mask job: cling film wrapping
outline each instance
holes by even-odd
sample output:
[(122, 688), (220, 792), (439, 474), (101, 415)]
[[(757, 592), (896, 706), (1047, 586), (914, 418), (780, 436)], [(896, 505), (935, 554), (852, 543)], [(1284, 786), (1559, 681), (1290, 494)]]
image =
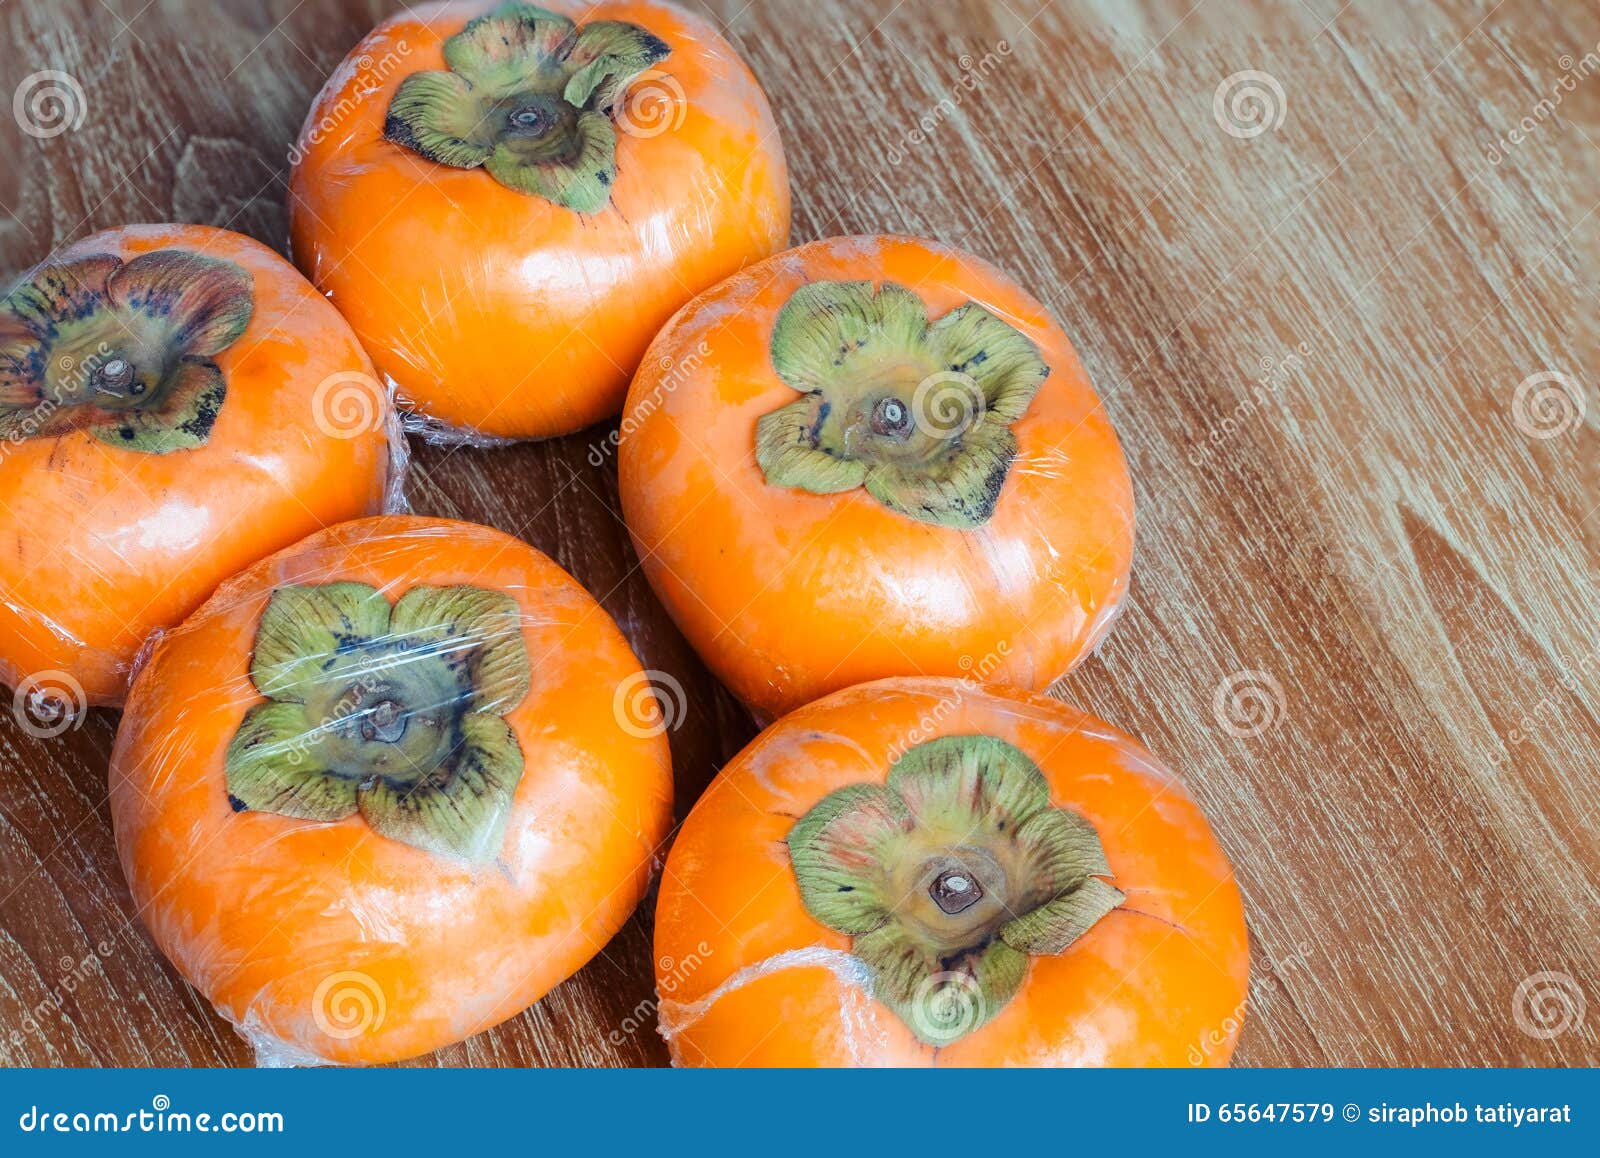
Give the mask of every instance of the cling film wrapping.
[(658, 1023), (676, 1064), (690, 1066), (1174, 1066), (1227, 1064), (1245, 1015), (1249, 954), (1241, 900), (1230, 865), (1193, 798), (1141, 745), (1098, 720), (1045, 696), (957, 679), (898, 678), (846, 688), (774, 723), (725, 767), (683, 823), (669, 856), (656, 909)]
[(300, 267), (347, 317), (406, 410), (409, 429), (435, 441), (481, 445), (569, 433), (616, 414), (645, 347), (661, 324), (694, 294), (786, 245), (789, 223), (787, 171), (775, 121), (756, 78), (708, 20), (658, 0), (546, 0), (538, 5), (477, 2), (420, 5), (386, 20), (359, 43), (329, 79), (307, 118), (294, 149), (290, 209), (293, 254)]
[(475, 524), (389, 515), (335, 526), (265, 560), (225, 584), (196, 613), (155, 640), (134, 681), (111, 758), (111, 807), (118, 849), (136, 908), (160, 949), (269, 1064), (372, 1063), (411, 1057), (457, 1042), (518, 1013), (600, 951), (642, 897), (671, 819), (671, 764), (653, 704), (618, 706), (643, 676), (626, 640), (592, 598), (550, 559), (510, 536)]
[(150, 632), (177, 623), (231, 574), (323, 526), (399, 506), (406, 451), (391, 400), (346, 322), (287, 261), (248, 237), (202, 225), (143, 225), (96, 233), (61, 249), (21, 276), (0, 304), (0, 680), (12, 688), (29, 727), (48, 729), (87, 706), (120, 704), (135, 654)]

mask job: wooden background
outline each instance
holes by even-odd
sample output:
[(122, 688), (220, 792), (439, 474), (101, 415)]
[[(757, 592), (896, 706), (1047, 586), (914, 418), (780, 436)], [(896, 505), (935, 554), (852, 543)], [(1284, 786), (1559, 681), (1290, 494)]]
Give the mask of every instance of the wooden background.
[[(1175, 0), (1142, 5), (1064, 0), (709, 0), (770, 93), (790, 154), (796, 242), (834, 233), (892, 231), (939, 237), (996, 260), (1047, 301), (1074, 337), (1128, 450), (1138, 491), (1140, 539), (1130, 608), (1106, 646), (1058, 691), (1148, 741), (1191, 785), (1236, 864), (1254, 935), (1253, 1004), (1237, 1061), (1252, 1064), (1600, 1063), (1600, 326), (1600, 7), (1580, 4)], [(86, 95), (80, 127), (39, 141), (0, 115), (0, 272), (12, 275), (86, 232), (132, 221), (177, 219), (226, 225), (283, 248), (286, 152), (323, 77), (392, 3), (330, 0), (0, 0), (0, 97), (43, 68), (70, 72)], [(112, 846), (104, 771), (116, 717), (102, 712), (57, 740), (35, 740), (0, 713), (0, 1061), (11, 1064), (247, 1064), (247, 1049), (157, 954), (132, 916)], [(672, 738), (682, 810), (754, 729), (708, 676), (651, 598), (619, 521), (614, 469), (585, 462), (599, 432), (490, 452), (419, 451), (409, 493), (417, 511), (481, 520), (517, 533), (554, 556), (603, 600), (645, 661), (682, 681), (693, 708)], [(662, 1042), (626, 1019), (650, 994), (649, 903), (599, 959), (517, 1020), (422, 1064), (640, 1064), (664, 1061)], [(1255, 136), (1227, 133), (1213, 106), (1219, 85), (1246, 69), (1268, 73), (1281, 92)]]

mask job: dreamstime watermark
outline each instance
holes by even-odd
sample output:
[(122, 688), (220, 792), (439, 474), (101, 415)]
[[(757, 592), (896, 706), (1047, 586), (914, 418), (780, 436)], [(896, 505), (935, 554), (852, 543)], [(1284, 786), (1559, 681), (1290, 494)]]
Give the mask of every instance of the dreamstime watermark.
[(56, 70), (42, 70), (25, 77), (14, 92), (12, 104), (14, 119), (25, 133), (38, 139), (49, 139), (81, 127), (87, 114), (87, 100), (82, 86), (71, 74)]
[(667, 355), (659, 358), (658, 367), (661, 372), (650, 392), (636, 404), (628, 406), (616, 430), (610, 431), (601, 441), (590, 445), (587, 457), (591, 466), (601, 467), (616, 449), (622, 439), (632, 433), (661, 406), (665, 396), (673, 393), (689, 379), (711, 353), (709, 341), (703, 337), (692, 351), (677, 360)]
[(924, 978), (919, 984), (906, 1010), (907, 1021), (922, 1039), (937, 1043), (954, 1042), (984, 1023), (989, 1015), (988, 1001), (982, 987), (975, 977), (963, 971), (941, 971)]
[[(1218, 1051), (1228, 1049), (1236, 1039), (1243, 1026), (1249, 1001), (1248, 996), (1218, 1023), (1204, 1030), (1194, 1044), (1188, 1047), (1187, 1060), (1192, 1067), (1206, 1066)], [(1258, 986), (1270, 979), (1281, 980), (1307, 966), (1315, 950), (1310, 942), (1302, 941), (1296, 944), (1292, 953), (1280, 959), (1254, 962), (1251, 970)]]
[(652, 138), (680, 128), (687, 114), (687, 101), (683, 87), (674, 76), (651, 68), (638, 76), (615, 106), (613, 113), (617, 129), (623, 134), (638, 138)]
[[(1541, 697), (1533, 707), (1522, 712), (1514, 725), (1504, 735), (1503, 740), (1513, 747), (1518, 747), (1549, 726), (1559, 714), (1559, 701), (1555, 696), (1548, 695)], [(1555, 661), (1558, 668), (1557, 684), (1574, 695), (1582, 694), (1585, 688), (1600, 675), (1600, 651), (1591, 651), (1575, 658), (1565, 653), (1558, 654)], [(1489, 758), (1491, 765), (1497, 766), (1504, 762), (1499, 752), (1491, 752)]]
[(384, 685), (384, 680), (372, 675), (364, 675), (344, 691), (328, 712), (322, 716), (314, 728), (297, 732), (287, 741), (277, 741), (272, 747), (272, 755), (284, 755), (291, 766), (298, 767), (306, 761), (312, 748), (328, 733), (341, 730), (346, 724), (368, 717), (371, 709), (366, 707), (369, 701)]
[(24, 1045), (28, 1037), (44, 1038), (45, 1032), (45, 1021), (53, 1014), (59, 1015), (67, 998), (73, 994), (95, 974), (103, 974), (102, 961), (111, 957), (117, 945), (114, 941), (104, 940), (94, 945), (94, 951), (80, 958), (64, 957), (57, 962), (62, 974), (45, 997), (24, 1013), (20, 1023), (10, 1030), (8, 1041), (14, 1048)]
[(386, 996), (378, 982), (368, 974), (358, 971), (340, 971), (327, 976), (319, 983), (312, 997), (312, 1017), (318, 1029), (328, 1037), (338, 1040), (348, 1040), (382, 1028), (387, 1012)]
[(1259, 361), (1260, 374), (1249, 392), (1224, 418), (1206, 431), (1203, 441), (1189, 450), (1187, 457), (1191, 466), (1201, 466), (1208, 455), (1230, 441), (1241, 427), (1264, 408), (1274, 403), (1281, 388), (1303, 371), (1312, 353), (1311, 345), (1302, 341), (1281, 358), (1265, 355)]
[(1223, 731), (1236, 738), (1251, 738), (1262, 734), (1276, 726), (1285, 708), (1284, 690), (1278, 680), (1270, 673), (1255, 668), (1230, 673), (1215, 688), (1212, 704), (1214, 718)]
[(1548, 91), (1529, 111), (1484, 150), (1485, 158), (1491, 166), (1497, 166), (1505, 160), (1512, 150), (1532, 137), (1545, 122), (1554, 116), (1566, 97), (1574, 91), (1582, 81), (1600, 71), (1600, 42), (1578, 59), (1569, 53), (1559, 56), (1557, 63), (1562, 72)]
[(1574, 377), (1558, 371), (1547, 370), (1530, 375), (1519, 383), (1513, 396), (1511, 409), (1513, 421), (1518, 430), (1528, 437), (1542, 441), (1557, 438), (1578, 427), (1585, 418), (1587, 403), (1584, 388)]
[(291, 165), (298, 165), (303, 161), (306, 150), (329, 138), (369, 97), (378, 92), (412, 50), (404, 39), (397, 41), (394, 48), (375, 60), (371, 54), (362, 54), (353, 63), (358, 74), (368, 82), (352, 93), (340, 96), (331, 109), (303, 129), (300, 138), (290, 148), (287, 155)]
[(711, 946), (703, 940), (698, 942), (693, 951), (681, 959), (663, 955), (657, 962), (658, 981), (655, 994), (639, 1002), (623, 1019), (619, 1026), (610, 1032), (609, 1041), (617, 1046), (655, 1022), (661, 1000), (672, 997), (685, 982), (696, 973), (713, 954)]
[(886, 156), (892, 166), (899, 166), (910, 154), (910, 150), (926, 144), (941, 125), (951, 118), (970, 96), (978, 92), (989, 78), (1012, 53), (1012, 45), (1002, 38), (980, 58), (964, 52), (957, 60), (961, 71), (951, 92), (930, 109), (920, 115), (914, 123), (887, 151)]
[(976, 692), (993, 681), (994, 674), (1008, 658), (1011, 650), (1009, 640), (998, 640), (993, 649), (977, 660), (966, 654), (959, 657), (958, 666), (962, 672), (952, 693), (940, 697), (888, 751), (889, 763), (894, 763), (913, 747), (943, 735), (943, 724), (962, 706), (968, 695)]
[(910, 416), (918, 431), (928, 437), (943, 440), (955, 439), (982, 422), (985, 409), (985, 400), (980, 384), (970, 375), (952, 369), (937, 372), (923, 379), (914, 390), (910, 408)]
[(1230, 74), (1219, 83), (1213, 95), (1212, 110), (1217, 124), (1229, 135), (1239, 139), (1250, 139), (1280, 127), (1286, 117), (1287, 97), (1282, 85), (1271, 73), (1255, 69), (1247, 69)]
[(58, 1110), (33, 1104), (18, 1117), (18, 1127), (24, 1133), (95, 1134), (284, 1133), (285, 1127), (284, 1114), (274, 1111), (248, 1111), (194, 1112), (173, 1110), (170, 1096), (156, 1093), (148, 1107), (122, 1113), (97, 1109), (93, 1111)]
[(4, 436), (0, 438), (0, 458), (38, 434), (62, 406), (61, 397), (73, 398), (82, 395), (90, 380), (105, 361), (113, 357), (114, 351), (103, 340), (92, 353), (80, 359), (70, 354), (62, 354), (55, 358), (56, 387), (25, 410), (13, 412), (7, 420)]
[(615, 719), (624, 732), (636, 738), (647, 738), (678, 730), (687, 715), (687, 697), (681, 683), (669, 673), (656, 670), (636, 672), (619, 682), (614, 692), (613, 709)]
[(1519, 1031), (1536, 1040), (1549, 1040), (1562, 1036), (1582, 1024), (1587, 1010), (1586, 995), (1577, 980), (1569, 974), (1553, 971), (1539, 971), (1525, 978), (1516, 988), (1511, 1003), (1513, 1019)]
[(321, 432), (336, 439), (347, 440), (380, 430), (385, 426), (389, 401), (387, 389), (372, 375), (359, 371), (342, 371), (329, 376), (321, 381), (312, 394), (313, 421)]
[(80, 682), (68, 672), (52, 669), (31, 674), (17, 684), (13, 696), (13, 715), (24, 731), (38, 739), (50, 739), (81, 727), (88, 707), (86, 693)]
[(0, 458), (37, 436), (52, 416), (60, 409), (61, 403), (51, 397), (44, 397), (25, 411), (14, 416), (8, 421), (3, 441), (0, 441)]

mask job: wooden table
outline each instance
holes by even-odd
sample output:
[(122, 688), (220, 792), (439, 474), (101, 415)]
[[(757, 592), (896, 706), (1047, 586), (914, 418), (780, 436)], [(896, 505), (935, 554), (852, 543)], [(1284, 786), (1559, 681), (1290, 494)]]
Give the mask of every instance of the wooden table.
[[(796, 242), (834, 233), (896, 231), (944, 239), (998, 261), (1046, 300), (1073, 336), (1127, 446), (1138, 491), (1140, 541), (1130, 608), (1108, 644), (1058, 692), (1140, 736), (1179, 771), (1207, 810), (1236, 865), (1255, 939), (1251, 1011), (1238, 1061), (1258, 1065), (1600, 1062), (1600, 325), (1600, 8), (1566, 3), (1157, 3), (1139, 7), (1036, 0), (711, 0), (709, 7), (767, 85), (789, 149)], [(0, 117), (0, 268), (9, 276), (91, 230), (138, 220), (210, 221), (284, 246), (286, 152), (317, 87), (361, 34), (394, 5), (333, 0), (5, 0), (0, 6), (2, 93), (43, 68), (70, 72), (86, 94), (81, 127), (38, 141)], [(97, 712), (78, 730), (41, 742), (0, 714), (0, 1058), (6, 1064), (247, 1064), (247, 1049), (158, 955), (136, 922), (114, 853), (104, 777), (116, 716)], [(682, 812), (754, 728), (670, 626), (638, 570), (619, 517), (614, 468), (584, 461), (591, 435), (480, 453), (419, 448), (409, 496), (417, 511), (480, 520), (514, 532), (551, 554), (603, 600), (645, 661), (681, 680), (695, 708), (672, 738)], [(636, 1030), (629, 1016), (652, 996), (649, 903), (597, 960), (520, 1018), (421, 1064), (657, 1064), (666, 1056), (647, 1015)]]

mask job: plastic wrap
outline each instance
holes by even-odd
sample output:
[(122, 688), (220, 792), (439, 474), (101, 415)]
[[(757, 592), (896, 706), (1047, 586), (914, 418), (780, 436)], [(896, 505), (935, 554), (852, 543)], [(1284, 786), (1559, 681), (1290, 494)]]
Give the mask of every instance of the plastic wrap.
[(327, 524), (391, 509), (398, 504), (406, 454), (392, 402), (347, 323), (288, 262), (248, 237), (201, 225), (146, 225), (84, 237), (23, 276), (0, 308), (0, 678), (14, 689), (20, 719), (33, 731), (49, 733), (86, 705), (120, 704), (134, 655), (151, 631), (177, 623), (229, 575)]
[(1143, 747), (1100, 721), (1041, 695), (949, 679), (889, 679), (837, 692), (778, 721), (727, 764), (684, 822), (668, 859), (657, 907), (659, 1025), (677, 1064), (716, 1066), (1107, 1066), (1224, 1064), (1232, 1052), (1244, 1015), (1250, 957), (1241, 901), (1229, 863), (1189, 794)]
[(581, 586), (544, 555), (504, 533), (471, 524), (396, 515), (347, 523), (312, 536), (228, 581), (195, 615), (159, 638), (135, 678), (111, 759), (111, 805), (117, 845), (136, 907), (162, 951), (254, 1048), (261, 1064), (368, 1063), (411, 1057), (465, 1038), (516, 1014), (579, 968), (621, 927), (645, 891), (672, 814), (671, 762), (657, 705), (632, 694), (645, 680), (624, 637)]
[(656, 0), (544, 0), (536, 7), (480, 2), (422, 5), (385, 21), (358, 44), (327, 82), (304, 124), (294, 155), (290, 207), (294, 259), (349, 319), (379, 368), (418, 417), (416, 432), (435, 441), (471, 444), (565, 434), (617, 414), (640, 355), (660, 325), (694, 293), (787, 244), (789, 195), (783, 151), (765, 95), (747, 67), (707, 20)]
[(985, 262), (934, 243), (903, 238), (855, 237), (815, 241), (752, 267), (697, 298), (662, 329), (635, 379), (621, 425), (619, 464), (622, 507), (644, 570), (680, 629), (723, 682), (757, 711), (772, 717), (840, 687), (892, 675), (945, 675), (1043, 689), (1087, 655), (1104, 636), (1127, 588), (1134, 538), (1133, 490), (1118, 440), (1068, 340), (1042, 305)]

